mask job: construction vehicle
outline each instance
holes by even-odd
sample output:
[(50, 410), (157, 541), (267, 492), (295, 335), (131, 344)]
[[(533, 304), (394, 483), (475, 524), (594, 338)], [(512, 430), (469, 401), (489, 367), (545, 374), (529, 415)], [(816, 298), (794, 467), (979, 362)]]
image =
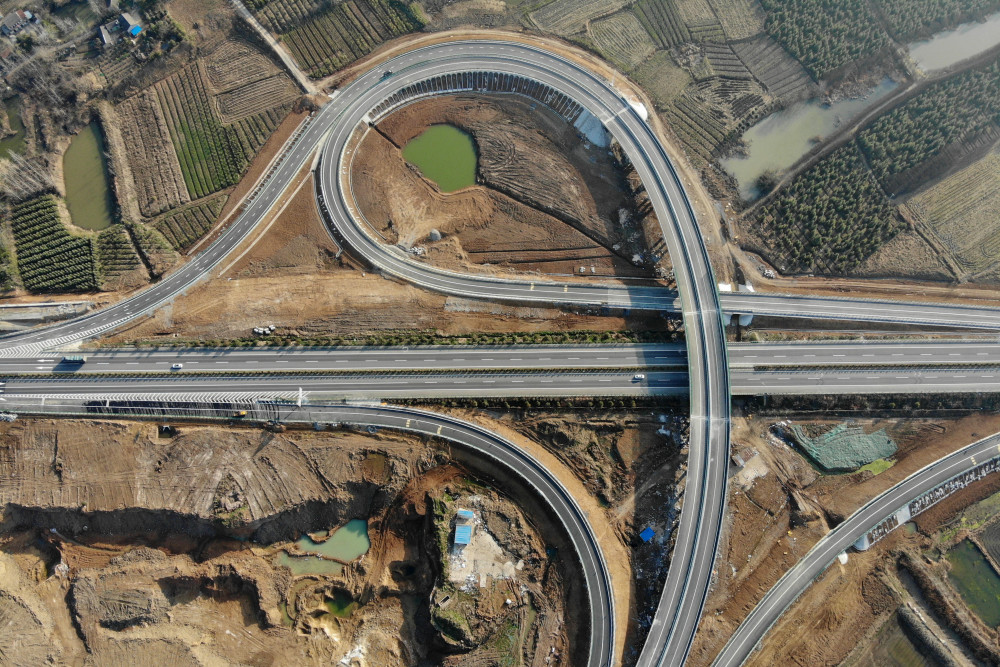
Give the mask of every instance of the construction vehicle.
[(246, 417), (248, 413), (247, 412), (246, 410), (238, 410), (233, 413), (233, 417), (235, 418), (239, 418)]

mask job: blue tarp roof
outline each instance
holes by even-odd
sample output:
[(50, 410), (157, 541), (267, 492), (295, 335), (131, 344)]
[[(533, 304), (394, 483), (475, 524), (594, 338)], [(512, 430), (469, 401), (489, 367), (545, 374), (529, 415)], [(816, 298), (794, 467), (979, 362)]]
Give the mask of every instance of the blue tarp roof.
[(470, 543), (471, 539), (472, 525), (460, 525), (456, 526), (455, 537), (455, 544), (466, 545)]
[(649, 542), (655, 535), (655, 531), (650, 527), (646, 527), (640, 534), (640, 538), (645, 542)]
[(457, 510), (457, 517), (465, 519), (470, 519), (474, 518), (474, 514), (472, 510), (462, 509)]
[(142, 27), (138, 25), (134, 25), (129, 31), (129, 32), (133, 37), (136, 36), (141, 33), (142, 29)]

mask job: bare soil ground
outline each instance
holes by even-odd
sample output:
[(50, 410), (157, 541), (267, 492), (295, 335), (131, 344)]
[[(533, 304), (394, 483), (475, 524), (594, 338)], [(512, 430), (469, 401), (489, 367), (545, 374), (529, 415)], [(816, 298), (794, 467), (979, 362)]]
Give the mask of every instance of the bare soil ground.
[[(622, 167), (609, 150), (586, 146), (572, 126), (543, 106), (515, 96), (460, 96), (438, 97), (407, 106), (381, 121), (376, 132), (368, 132), (353, 161), (353, 186), (361, 209), (370, 224), (390, 243), (426, 247), (431, 262), (448, 261), (452, 268), (477, 264), (497, 265), (519, 271), (580, 275), (579, 266), (585, 266), (585, 276), (652, 277), (654, 263), (648, 252), (660, 238), (658, 223), (638, 212), (638, 204)], [(478, 150), (477, 184), (454, 193), (443, 193), (403, 160), (400, 148), (431, 125), (444, 123), (457, 126), (472, 134)], [(433, 228), (447, 237), (432, 243), (427, 237)]]
[[(899, 446), (894, 466), (876, 476), (869, 472), (822, 476), (798, 453), (766, 434), (769, 425), (784, 418), (755, 417), (734, 419), (733, 448), (747, 464), (730, 478), (729, 513), (720, 552), (716, 583), (709, 597), (692, 654), (694, 664), (709, 664), (737, 626), (776, 581), (829, 530), (829, 526), (845, 518), (865, 502), (922, 467), (952, 451), (1000, 429), (1000, 415), (979, 415), (955, 420), (875, 420), (871, 426), (887, 429)], [(872, 551), (853, 555), (847, 566), (835, 563), (818, 583), (808, 589), (793, 614), (786, 614), (777, 632), (789, 634), (785, 639), (769, 639), (753, 664), (776, 664), (800, 650), (809, 656), (804, 664), (837, 664), (876, 623), (883, 623), (890, 608), (869, 600), (873, 584), (865, 582), (879, 560), (873, 553), (885, 553), (905, 537), (901, 530)], [(947, 512), (980, 497), (957, 494), (942, 511)], [(814, 416), (805, 423), (837, 423), (840, 419)]]
[(201, 283), (152, 316), (110, 335), (104, 342), (169, 341), (177, 339), (222, 340), (247, 336), (254, 326), (273, 322), (281, 333), (309, 335), (364, 334), (396, 330), (431, 330), (446, 334), (486, 332), (651, 329), (664, 327), (661, 318), (640, 313), (624, 318), (566, 311), (553, 308), (529, 308), (447, 297), (376, 275), (356, 266), (347, 253), (336, 259), (337, 247), (325, 227), (316, 208), (310, 176), (307, 184), (293, 197), (281, 215), (254, 240), (241, 259), (222, 265), (221, 274)]
[[(450, 463), (436, 443), (401, 435), (298, 431), (275, 434), (247, 429), (182, 424), (172, 437), (159, 437), (154, 424), (41, 420), (0, 426), (3, 512), (0, 539), (0, 618), (19, 634), (2, 643), (5, 657), (20, 664), (50, 661), (70, 665), (179, 662), (183, 664), (270, 664), (276, 660), (320, 665), (347, 659), (353, 665), (418, 664), (487, 664), (514, 649), (528, 665), (551, 655), (564, 665), (575, 650), (569, 642), (577, 615), (563, 606), (566, 562), (545, 556), (554, 529), (546, 517), (522, 512), (514, 499)], [(440, 520), (436, 513), (442, 502), (472, 506), (507, 563), (467, 592), (445, 609), (463, 609), (478, 639), (458, 645), (428, 619), (435, 589), (441, 585)], [(283, 552), (298, 552), (291, 540), (304, 532), (332, 529), (357, 516), (368, 519), (371, 549), (339, 574), (295, 574), (275, 560)], [(357, 604), (348, 616), (335, 615), (330, 602), (346, 597)], [(520, 630), (513, 639), (499, 632), (513, 624)]]

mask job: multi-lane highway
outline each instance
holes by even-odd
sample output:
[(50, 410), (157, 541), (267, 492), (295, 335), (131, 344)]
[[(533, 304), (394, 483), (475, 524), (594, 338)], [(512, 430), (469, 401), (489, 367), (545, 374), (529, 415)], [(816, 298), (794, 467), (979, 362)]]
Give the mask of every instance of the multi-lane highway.
[(1000, 433), (976, 442), (941, 459), (915, 473), (866, 504), (822, 538), (810, 551), (793, 566), (761, 600), (734, 633), (713, 664), (717, 667), (738, 667), (745, 662), (768, 630), (809, 585), (828, 567), (839, 554), (844, 552), (862, 535), (909, 502), (954, 477), (1000, 454)]
[(652, 129), (611, 84), (579, 64), (543, 50), (521, 44), (481, 40), (449, 43), (415, 50), (388, 63), (382, 81), (355, 86), (343, 96), (352, 100), (324, 148), (320, 178), (323, 207), (338, 233), (352, 249), (381, 270), (428, 288), (468, 297), (539, 302), (667, 309), (669, 294), (645, 288), (614, 288), (602, 286), (476, 278), (419, 265), (370, 236), (357, 218), (350, 187), (342, 187), (350, 178), (344, 161), (354, 130), (372, 119), (368, 112), (398, 91), (423, 91), (422, 83), (440, 76), (453, 83), (452, 89), (475, 89), (475, 81), (463, 75), (472, 72), (520, 78), (545, 85), (580, 104), (603, 123), (635, 167), (663, 230), (679, 290), (688, 348), (691, 415), (691, 447), (688, 462), (688, 481), (671, 566), (640, 664), (683, 664), (707, 593), (719, 535), (726, 491), (724, 462), (728, 457), (730, 399), (723, 324), (713, 273), (695, 217), (677, 174)]
[[(252, 372), (425, 371), (544, 370), (551, 369), (631, 369), (686, 366), (688, 353), (681, 343), (645, 344), (455, 345), (380, 347), (349, 346), (328, 348), (110, 349), (84, 352), (88, 360), (82, 364), (63, 363), (61, 354), (0, 358), (0, 376), (15, 374), (42, 374), (52, 372), (82, 374), (117, 373), (163, 373), (180, 363), (182, 373)], [(989, 367), (1000, 367), (1000, 343), (988, 341), (933, 341), (871, 342), (729, 343), (729, 365), (732, 370), (825, 367), (832, 369), (910, 367), (919, 370), (941, 366), (978, 367), (987, 376)]]
[[(488, 371), (376, 372), (298, 374), (289, 371), (250, 375), (236, 371), (226, 373), (95, 375), (0, 376), (0, 403), (8, 407), (29, 399), (58, 398), (250, 401), (275, 398), (302, 398), (307, 401), (348, 400), (384, 400), (410, 398), (681, 396), (690, 393), (687, 370), (652, 369), (634, 370), (581, 369), (577, 371), (553, 369), (532, 371), (500, 370)], [(733, 395), (818, 395), (988, 393), (1000, 392), (1000, 368), (852, 369), (818, 367), (804, 371), (733, 369), (730, 379)]]
[[(123, 302), (82, 318), (0, 340), (0, 357), (33, 356), (40, 351), (96, 336), (151, 311), (193, 285), (243, 241), (275, 205), (324, 136), (330, 137), (324, 148), (321, 177), (323, 203), (336, 228), (353, 250), (384, 272), (436, 290), (473, 298), (680, 311), (685, 321), (692, 422), (686, 493), (671, 567), (640, 664), (681, 664), (685, 660), (709, 585), (725, 498), (725, 475), (728, 446), (729, 376), (719, 298), (697, 224), (677, 175), (651, 129), (610, 84), (579, 65), (548, 52), (521, 44), (479, 40), (438, 44), (400, 55), (381, 69), (370, 71), (341, 90), (307, 125), (242, 212), (218, 239), (167, 278)], [(656, 288), (525, 280), (517, 281), (465, 275), (433, 269), (369, 237), (357, 219), (349, 187), (344, 188), (348, 142), (352, 133), (370, 119), (369, 110), (405, 87), (436, 77), (474, 71), (523, 77), (561, 91), (594, 113), (621, 145), (640, 175), (665, 234), (681, 296)], [(736, 294), (724, 296), (721, 304), (727, 312), (1000, 329), (1000, 310), (949, 305)], [(796, 391), (795, 385), (822, 377), (824, 389), (872, 387), (882, 380), (874, 376), (801, 376), (799, 371), (764, 376), (762, 370), (745, 370), (746, 382), (774, 382), (773, 391)], [(920, 376), (897, 374), (895, 386), (924, 382), (923, 391), (942, 386), (960, 387), (965, 378), (960, 370), (939, 369)], [(680, 385), (680, 376), (652, 371), (639, 381), (620, 372), (606, 384), (612, 385), (628, 378), (630, 393)], [(567, 393), (578, 379), (563, 373), (552, 379), (553, 391)], [(275, 370), (309, 370), (290, 365), (321, 360), (274, 358)], [(591, 611), (607, 624), (607, 641), (612, 642), (615, 629), (607, 608)], [(822, 365), (819, 353), (801, 353), (802, 365)], [(175, 388), (190, 380), (171, 379), (156, 386)], [(211, 363), (217, 368), (235, 361), (222, 355)], [(18, 387), (9, 381), (6, 389), (11, 396)], [(43, 371), (46, 361), (38, 361), (34, 370)], [(115, 362), (93, 360), (93, 366)], [(278, 380), (254, 379), (263, 384)], [(286, 361), (289, 369), (276, 368)]]

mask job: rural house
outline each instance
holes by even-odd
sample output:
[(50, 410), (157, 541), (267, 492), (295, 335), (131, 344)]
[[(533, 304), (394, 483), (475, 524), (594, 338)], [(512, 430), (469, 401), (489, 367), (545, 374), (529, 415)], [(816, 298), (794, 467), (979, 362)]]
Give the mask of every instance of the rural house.
[(0, 31), (6, 36), (11, 36), (19, 32), (33, 17), (29, 11), (15, 10), (5, 16), (0, 24)]
[(99, 35), (102, 46), (107, 47), (114, 45), (124, 36), (135, 38), (139, 36), (143, 29), (137, 17), (130, 12), (123, 12), (115, 19), (99, 27)]

